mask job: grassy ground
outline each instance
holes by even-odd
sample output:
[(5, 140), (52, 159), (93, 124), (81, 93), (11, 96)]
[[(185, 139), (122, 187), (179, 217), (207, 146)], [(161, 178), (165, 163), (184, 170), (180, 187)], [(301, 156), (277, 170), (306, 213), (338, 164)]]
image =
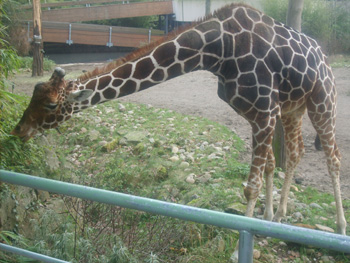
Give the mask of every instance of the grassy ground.
[[(243, 214), (245, 207), (242, 183), (246, 180), (249, 170), (249, 165), (238, 162), (240, 152), (245, 149), (241, 140), (225, 127), (205, 119), (189, 116), (184, 116), (165, 109), (157, 109), (146, 105), (120, 104), (111, 102), (83, 111), (61, 128), (62, 136), (55, 131), (48, 132), (47, 137), (52, 146), (48, 149), (57, 153), (61, 168), (52, 170), (47, 167), (32, 167), (33, 174), (95, 187), (220, 211), (232, 211)], [(234, 249), (239, 234), (234, 231), (177, 220), (71, 198), (53, 196), (45, 206), (51, 207), (59, 200), (64, 201), (64, 208), (58, 216), (52, 209), (42, 209), (43, 216), (36, 222), (33, 235), (37, 241), (33, 241), (36, 250), (46, 254), (69, 260), (76, 257), (76, 262), (227, 262)], [(294, 224), (301, 223), (313, 227), (318, 223), (335, 229), (335, 208), (332, 195), (320, 193), (313, 189), (294, 185), (290, 198), (290, 210), (286, 222)], [(328, 251), (289, 244), (272, 239), (257, 238), (255, 245), (260, 254), (255, 262), (323, 262), (327, 259), (331, 262), (350, 262), (349, 257)], [(258, 201), (255, 216), (261, 218), (263, 211), (263, 202)], [(346, 218), (350, 221), (349, 202), (345, 202)], [(276, 176), (275, 180), (276, 190), (281, 187), (282, 181)], [(319, 207), (309, 205), (315, 202)]]

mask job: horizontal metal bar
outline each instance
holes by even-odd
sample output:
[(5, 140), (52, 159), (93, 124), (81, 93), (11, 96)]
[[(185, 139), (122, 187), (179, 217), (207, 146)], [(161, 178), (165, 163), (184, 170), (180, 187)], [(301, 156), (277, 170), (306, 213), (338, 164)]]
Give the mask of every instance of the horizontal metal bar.
[(38, 260), (42, 262), (53, 263), (70, 263), (67, 261), (65, 261), (47, 256), (30, 251), (15, 247), (0, 243), (0, 250), (7, 252), (12, 253), (26, 257), (33, 259)]
[(37, 189), (99, 202), (143, 211), (200, 223), (212, 225), (230, 229), (245, 230), (253, 234), (272, 237), (287, 241), (329, 249), (341, 252), (350, 252), (350, 237), (326, 232), (277, 223), (241, 216), (183, 205), (145, 198), (79, 185), (12, 172), (0, 170), (0, 181), (29, 187)]

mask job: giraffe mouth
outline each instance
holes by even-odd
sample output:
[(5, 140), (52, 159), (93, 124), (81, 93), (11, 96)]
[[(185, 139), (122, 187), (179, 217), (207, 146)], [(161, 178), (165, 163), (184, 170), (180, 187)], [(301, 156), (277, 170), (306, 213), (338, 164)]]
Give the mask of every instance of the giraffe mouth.
[(37, 134), (39, 131), (35, 129), (30, 128), (30, 129), (25, 132), (22, 132), (20, 133), (15, 129), (9, 134), (19, 137), (22, 142), (26, 142)]

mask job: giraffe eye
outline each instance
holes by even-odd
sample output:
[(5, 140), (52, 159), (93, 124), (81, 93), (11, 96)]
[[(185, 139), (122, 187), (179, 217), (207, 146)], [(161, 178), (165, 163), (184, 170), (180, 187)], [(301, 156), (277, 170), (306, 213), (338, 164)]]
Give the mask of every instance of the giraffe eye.
[(56, 103), (52, 103), (48, 104), (45, 104), (44, 106), (46, 109), (53, 110), (57, 108), (58, 104)]

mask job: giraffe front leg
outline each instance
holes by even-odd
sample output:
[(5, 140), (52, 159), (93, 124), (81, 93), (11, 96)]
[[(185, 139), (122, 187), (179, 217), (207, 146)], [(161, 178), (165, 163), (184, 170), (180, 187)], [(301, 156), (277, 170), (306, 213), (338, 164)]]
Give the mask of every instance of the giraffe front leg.
[(282, 218), (286, 215), (288, 198), (290, 190), (291, 183), (293, 178), (293, 176), (292, 172), (288, 172), (286, 171), (284, 182), (281, 193), (280, 203), (278, 207), (277, 211), (273, 219), (273, 221), (278, 222), (280, 222)]
[[(268, 178), (267, 200), (269, 206), (268, 211), (271, 215), (267, 215), (267, 217), (272, 217), (273, 212), (272, 209), (272, 180), (271, 171), (273, 175), (274, 163), (274, 159), (271, 146), (274, 129), (275, 119), (269, 116), (268, 118), (260, 118), (258, 123), (251, 123), (252, 127), (253, 139), (253, 150), (251, 166), (250, 172), (247, 185), (244, 190), (244, 194), (247, 200), (246, 216), (252, 217), (257, 199), (263, 184), (262, 177), (266, 167), (269, 175)], [(268, 162), (268, 167), (265, 166)]]
[(273, 219), (276, 222), (280, 222), (282, 218), (286, 215), (288, 199), (295, 168), (304, 154), (304, 146), (301, 131), (302, 117), (304, 109), (302, 109), (299, 114), (292, 115), (283, 117), (282, 121), (284, 129), (284, 133), (286, 149), (286, 157), (287, 161), (286, 166), (285, 177), (281, 193), (280, 203), (276, 213)]

